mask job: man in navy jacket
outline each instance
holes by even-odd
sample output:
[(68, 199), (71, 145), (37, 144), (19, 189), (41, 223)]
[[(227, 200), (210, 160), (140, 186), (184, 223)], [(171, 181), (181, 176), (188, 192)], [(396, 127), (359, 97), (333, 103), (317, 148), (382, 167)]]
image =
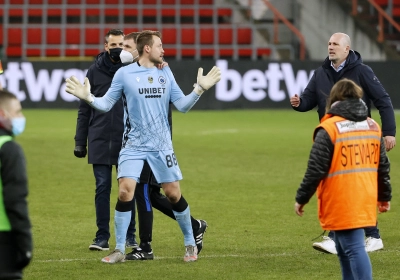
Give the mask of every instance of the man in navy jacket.
[[(395, 137), (396, 131), (396, 123), (393, 108), (390, 97), (370, 67), (362, 63), (361, 55), (357, 52), (351, 49), (351, 41), (349, 35), (342, 33), (335, 33), (331, 37), (328, 43), (328, 56), (320, 67), (317, 68), (307, 86), (300, 96), (296, 95), (290, 98), (290, 102), (293, 109), (300, 112), (305, 112), (317, 107), (320, 121), (325, 114), (327, 99), (334, 84), (338, 81), (344, 78), (350, 79), (360, 86), (364, 92), (363, 99), (368, 108), (368, 114), (371, 118), (371, 102), (378, 110), (381, 118), (382, 126), (382, 132), (384, 139), (386, 150), (389, 151), (395, 147), (396, 143)], [(379, 250), (383, 248), (383, 243), (377, 227), (365, 228), (366, 242), (366, 250), (369, 252)], [(332, 239), (333, 233), (330, 232), (327, 238), (325, 235), (322, 242), (317, 242), (313, 244), (314, 249), (327, 253), (337, 254), (335, 243)]]

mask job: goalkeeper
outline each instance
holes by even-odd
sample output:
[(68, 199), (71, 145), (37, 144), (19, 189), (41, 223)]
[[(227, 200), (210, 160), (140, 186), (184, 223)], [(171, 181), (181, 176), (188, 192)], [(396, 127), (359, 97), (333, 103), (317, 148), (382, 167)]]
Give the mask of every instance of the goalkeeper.
[(213, 67), (207, 75), (203, 77), (203, 69), (199, 68), (197, 79), (193, 92), (187, 95), (181, 91), (169, 67), (158, 69), (154, 66), (163, 62), (164, 51), (162, 47), (160, 31), (142, 31), (137, 39), (137, 47), (139, 54), (138, 62), (119, 69), (114, 76), (111, 86), (103, 97), (97, 98), (90, 94), (90, 85), (87, 78), (82, 86), (75, 76), (67, 79), (66, 91), (87, 102), (96, 109), (105, 112), (111, 109), (122, 96), (125, 110), (123, 139), (118, 164), (119, 193), (115, 211), (115, 222), (116, 248), (112, 253), (102, 259), (103, 262), (110, 263), (123, 262), (125, 257), (125, 240), (131, 214), (130, 207), (134, 192), (145, 160), (149, 164), (157, 180), (161, 185), (172, 206), (173, 212), (184, 236), (185, 253), (184, 262), (197, 261), (197, 249), (192, 230), (189, 205), (181, 195), (179, 183), (182, 176), (173, 148), (168, 120), (168, 110), (170, 101), (180, 112), (187, 112), (193, 107), (203, 92), (216, 84), (221, 79), (221, 73), (217, 67)]

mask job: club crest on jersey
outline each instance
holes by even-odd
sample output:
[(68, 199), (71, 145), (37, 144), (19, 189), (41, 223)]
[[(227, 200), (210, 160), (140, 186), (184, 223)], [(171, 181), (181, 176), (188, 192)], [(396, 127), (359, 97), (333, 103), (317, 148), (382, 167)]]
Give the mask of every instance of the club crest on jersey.
[(138, 77), (136, 77), (137, 82), (141, 81), (140, 80), (140, 78)]
[(153, 77), (149, 76), (148, 79), (148, 81), (151, 85), (153, 82)]
[(160, 84), (165, 84), (166, 83), (166, 79), (162, 76), (159, 76), (158, 80)]

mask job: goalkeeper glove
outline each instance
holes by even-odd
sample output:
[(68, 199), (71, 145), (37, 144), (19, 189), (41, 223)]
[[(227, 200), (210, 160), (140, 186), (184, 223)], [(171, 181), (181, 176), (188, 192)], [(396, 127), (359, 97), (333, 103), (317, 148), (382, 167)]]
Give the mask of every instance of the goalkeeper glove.
[(75, 76), (71, 76), (71, 77), (66, 79), (66, 92), (70, 93), (78, 98), (83, 100), (91, 104), (94, 100), (92, 95), (90, 92), (90, 83), (87, 77), (86, 77), (83, 86)]
[(197, 81), (198, 82), (194, 85), (195, 87), (193, 91), (198, 95), (202, 95), (204, 91), (208, 90), (210, 88), (220, 81), (221, 77), (221, 72), (219, 68), (215, 66), (209, 71), (209, 73), (205, 76), (203, 76), (203, 68), (200, 67), (198, 70)]

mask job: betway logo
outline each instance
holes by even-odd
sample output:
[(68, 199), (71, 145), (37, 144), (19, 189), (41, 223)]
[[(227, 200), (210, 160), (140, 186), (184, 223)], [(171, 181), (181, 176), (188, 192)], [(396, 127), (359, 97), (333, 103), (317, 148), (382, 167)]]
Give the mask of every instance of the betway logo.
[[(15, 94), (21, 102), (22, 101), (26, 100), (28, 94), (30, 101), (37, 102), (44, 100), (51, 102), (56, 100), (59, 94), (61, 99), (68, 102), (71, 102), (79, 100), (72, 95), (65, 92), (65, 79), (73, 75), (77, 77), (81, 81), (83, 81), (86, 75), (87, 69), (83, 70), (79, 69), (54, 69), (50, 72), (46, 69), (39, 70), (36, 77), (32, 63), (28, 62), (10, 62), (7, 64), (7, 68), (4, 72), (4, 75), (0, 75), (0, 83), (11, 92)], [(27, 93), (20, 88), (20, 81), (24, 79), (27, 89)]]
[[(216, 99), (221, 101), (228, 102), (238, 99), (242, 94), (247, 100), (255, 102), (261, 101), (268, 96), (271, 101), (278, 102), (283, 101), (287, 96), (291, 97), (302, 92), (306, 87), (315, 70), (311, 70), (308, 76), (306, 70), (298, 70), (295, 76), (291, 63), (269, 63), (267, 70), (252, 69), (244, 73), (243, 76), (237, 71), (233, 69), (228, 69), (228, 61), (224, 60), (218, 60), (217, 65), (221, 70), (221, 79), (216, 86)], [(287, 92), (281, 89), (281, 81), (284, 81), (286, 86)]]

